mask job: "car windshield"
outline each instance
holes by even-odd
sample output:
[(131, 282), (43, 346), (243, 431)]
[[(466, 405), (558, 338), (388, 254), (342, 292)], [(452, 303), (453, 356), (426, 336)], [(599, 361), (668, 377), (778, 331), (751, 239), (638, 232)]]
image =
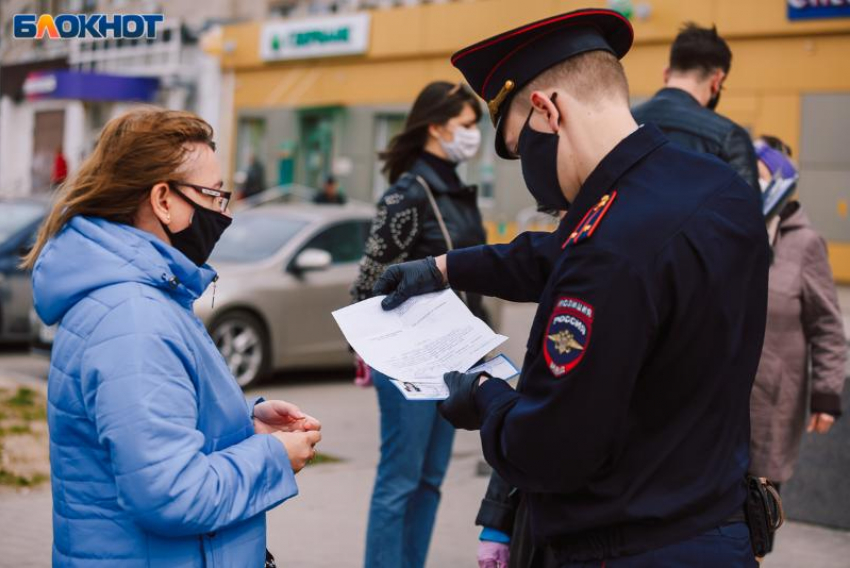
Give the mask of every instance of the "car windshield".
[(216, 261), (232, 263), (248, 263), (266, 259), (277, 252), (301, 230), (307, 225), (306, 221), (286, 217), (279, 215), (271, 215), (252, 211), (235, 216), (232, 225), (225, 231), (216, 245), (210, 259), (210, 263), (214, 265)]
[(6, 242), (9, 238), (28, 225), (39, 219), (43, 215), (45, 210), (44, 206), (37, 203), (21, 202), (0, 202), (0, 244)]

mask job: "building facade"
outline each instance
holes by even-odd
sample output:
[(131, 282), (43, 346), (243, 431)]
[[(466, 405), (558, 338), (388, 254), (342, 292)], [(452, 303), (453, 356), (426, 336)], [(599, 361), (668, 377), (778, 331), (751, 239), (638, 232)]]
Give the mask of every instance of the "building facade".
[[(102, 127), (111, 118), (141, 102), (197, 112), (217, 127), (221, 112), (219, 106), (220, 69), (218, 60), (203, 49), (205, 38), (217, 34), (219, 24), (241, 20), (260, 20), (269, 12), (268, 0), (219, 0), (162, 2), (147, 0), (4, 0), (0, 5), (0, 196), (50, 193), (51, 173), (57, 152), (62, 152), (71, 173), (92, 149)], [(165, 18), (156, 28), (156, 37), (151, 39), (90, 38), (58, 39), (17, 39), (13, 37), (13, 17), (19, 14), (98, 14), (113, 16), (117, 14), (163, 14)]]
[[(850, 43), (850, 20), (845, 11), (821, 13), (819, 6), (832, 4), (813, 0), (710, 0), (689, 3), (672, 0), (590, 2), (567, 0), (472, 0), (457, 2), (388, 2), (383, 9), (367, 9), (372, 3), (338, 3), (334, 12), (301, 7), (296, 17), (270, 19), (225, 27), (217, 49), (223, 68), (221, 139), (231, 141), (229, 172), (244, 170), (251, 154), (264, 161), (268, 185), (296, 183), (314, 187), (325, 174), (336, 174), (347, 194), (371, 202), (386, 186), (375, 155), (402, 126), (406, 110), (420, 89), (431, 80), (461, 81), (461, 75), (448, 63), (451, 53), (470, 42), (549, 15), (589, 5), (612, 7), (628, 12), (635, 27), (635, 48), (623, 59), (635, 102), (651, 96), (661, 86), (670, 44), (684, 21), (716, 26), (733, 50), (733, 64), (718, 111), (745, 126), (755, 136), (764, 133), (780, 136), (793, 147), (802, 171), (800, 195), (816, 226), (827, 236), (836, 276), (850, 281), (850, 63), (846, 56)], [(480, 156), (465, 166), (466, 178), (482, 186), (482, 204), (494, 239), (508, 238), (516, 228), (516, 215), (534, 204), (524, 188), (517, 163), (498, 160), (492, 152), (492, 131), (485, 119), (483, 149)], [(366, 33), (366, 44), (351, 45), (359, 32)], [(281, 45), (287, 38), (298, 45)]]

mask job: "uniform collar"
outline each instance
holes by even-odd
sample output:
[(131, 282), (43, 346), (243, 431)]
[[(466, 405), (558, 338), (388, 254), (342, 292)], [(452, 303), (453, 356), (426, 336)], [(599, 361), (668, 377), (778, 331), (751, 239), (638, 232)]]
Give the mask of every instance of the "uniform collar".
[(613, 190), (619, 188), (614, 187), (618, 180), (646, 156), (668, 141), (659, 129), (652, 125), (643, 125), (616, 145), (599, 163), (582, 185), (561, 226), (566, 229), (567, 234), (571, 233), (579, 222), (594, 205), (606, 194)]

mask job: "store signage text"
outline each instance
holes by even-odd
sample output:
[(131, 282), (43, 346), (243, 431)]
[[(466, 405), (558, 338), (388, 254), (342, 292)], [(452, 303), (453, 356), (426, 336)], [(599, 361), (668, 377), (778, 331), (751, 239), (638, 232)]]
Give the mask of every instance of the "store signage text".
[(787, 0), (787, 11), (789, 20), (823, 19), (830, 18), (845, 18), (850, 17), (850, 0)]
[(15, 14), (13, 18), (13, 37), (17, 39), (41, 39), (45, 37), (50, 39), (89, 38), (155, 38), (157, 33), (156, 25), (164, 21), (164, 14), (117, 14), (113, 15), (99, 14), (62, 14), (54, 16), (49, 14)]
[(265, 60), (284, 60), (359, 54), (365, 53), (368, 49), (369, 39), (369, 14), (352, 14), (354, 15), (275, 22), (267, 24), (262, 28), (260, 51), (261, 58)]

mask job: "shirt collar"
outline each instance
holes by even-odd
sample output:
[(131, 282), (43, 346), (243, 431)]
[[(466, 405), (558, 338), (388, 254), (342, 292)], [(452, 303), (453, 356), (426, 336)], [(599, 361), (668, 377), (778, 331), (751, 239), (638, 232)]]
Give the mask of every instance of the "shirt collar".
[(658, 128), (652, 125), (643, 125), (616, 145), (599, 163), (582, 185), (575, 199), (561, 225), (566, 230), (567, 234), (571, 233), (579, 222), (592, 207), (607, 193), (618, 188), (613, 187), (618, 180), (646, 156), (662, 145), (667, 143), (667, 139)]

